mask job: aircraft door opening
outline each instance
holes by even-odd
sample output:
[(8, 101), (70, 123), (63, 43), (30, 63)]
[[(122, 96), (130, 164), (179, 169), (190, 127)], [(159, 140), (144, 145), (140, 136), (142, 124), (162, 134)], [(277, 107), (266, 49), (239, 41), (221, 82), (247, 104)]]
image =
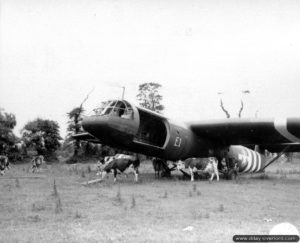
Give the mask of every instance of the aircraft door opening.
[(159, 147), (163, 147), (165, 143), (167, 136), (167, 129), (166, 125), (163, 120), (144, 111), (139, 109), (140, 123), (139, 129), (137, 134), (136, 136), (136, 140), (142, 143), (150, 145)]

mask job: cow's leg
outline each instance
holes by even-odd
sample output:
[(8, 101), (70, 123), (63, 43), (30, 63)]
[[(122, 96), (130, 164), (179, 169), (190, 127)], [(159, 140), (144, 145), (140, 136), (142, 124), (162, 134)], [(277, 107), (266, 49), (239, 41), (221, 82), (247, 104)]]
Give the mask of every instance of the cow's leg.
[(214, 172), (211, 174), (210, 183), (213, 179), (215, 174)]
[(114, 169), (114, 182), (116, 182), (117, 178), (117, 169)]
[(217, 169), (215, 173), (216, 175), (217, 181), (219, 181), (219, 174)]
[(191, 181), (194, 181), (194, 173), (193, 169), (189, 167), (190, 172), (191, 176)]
[(213, 171), (216, 176), (218, 182), (219, 180), (219, 174), (218, 167), (218, 163), (214, 164), (213, 165)]
[(138, 169), (134, 169), (135, 181), (136, 182), (138, 182)]

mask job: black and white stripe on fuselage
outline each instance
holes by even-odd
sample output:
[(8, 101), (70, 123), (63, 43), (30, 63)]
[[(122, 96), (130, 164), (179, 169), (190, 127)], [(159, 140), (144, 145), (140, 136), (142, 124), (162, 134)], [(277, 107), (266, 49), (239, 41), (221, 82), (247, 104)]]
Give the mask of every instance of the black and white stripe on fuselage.
[(229, 157), (232, 156), (236, 159), (237, 163), (238, 171), (240, 173), (253, 173), (260, 172), (264, 166), (266, 160), (265, 156), (253, 150), (247, 148), (243, 146), (231, 146), (230, 148)]
[[(292, 134), (288, 129), (288, 122), (287, 118), (278, 118), (274, 120), (274, 126), (277, 131), (285, 138), (289, 140), (290, 142), (295, 143), (300, 143), (300, 138), (296, 136), (298, 134)], [(293, 123), (292, 119), (289, 120), (289, 125), (292, 126), (291, 123)]]

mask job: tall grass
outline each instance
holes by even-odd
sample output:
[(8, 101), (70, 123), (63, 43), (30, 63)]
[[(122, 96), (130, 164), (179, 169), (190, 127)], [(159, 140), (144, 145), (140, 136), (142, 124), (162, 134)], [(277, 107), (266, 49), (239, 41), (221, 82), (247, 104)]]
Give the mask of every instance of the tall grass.
[(18, 178), (16, 178), (15, 183), (16, 188), (21, 188), (20, 182)]
[(136, 202), (134, 194), (132, 194), (131, 204), (131, 208), (135, 208), (136, 206)]
[(197, 188), (196, 184), (193, 184), (193, 191), (196, 192)]
[(119, 205), (123, 203), (123, 200), (120, 187), (119, 185), (116, 196), (114, 199), (115, 202)]
[(55, 178), (53, 184), (53, 189), (52, 196), (57, 197), (59, 196), (57, 189)]
[(218, 210), (220, 212), (224, 212), (224, 205), (222, 204), (220, 204)]
[(58, 196), (56, 201), (55, 204), (55, 213), (58, 214), (62, 212), (63, 210), (62, 209), (62, 205), (60, 197)]

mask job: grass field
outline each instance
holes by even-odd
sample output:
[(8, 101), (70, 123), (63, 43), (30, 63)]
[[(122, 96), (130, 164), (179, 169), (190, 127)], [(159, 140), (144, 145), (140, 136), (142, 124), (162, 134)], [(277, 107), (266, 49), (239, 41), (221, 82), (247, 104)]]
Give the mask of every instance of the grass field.
[(93, 164), (85, 164), (71, 165), (61, 164), (45, 165), (41, 172), (34, 174), (28, 172), (29, 165), (16, 165), (0, 179), (0, 242), (223, 242), (231, 242), (234, 234), (268, 234), (269, 230), (275, 225), (282, 222), (290, 222), (300, 229), (300, 160), (287, 164), (275, 164), (269, 168), (265, 176), (259, 175), (244, 176), (235, 181), (221, 180), (218, 184), (215, 180), (212, 184), (205, 180), (200, 180), (193, 183), (187, 180), (183, 180), (177, 171), (171, 179), (155, 179), (152, 165), (148, 162), (142, 163), (140, 170), (140, 182), (136, 184), (133, 180), (133, 176), (119, 178), (118, 182), (114, 184), (111, 176), (104, 182), (89, 186), (80, 185), (85, 181), (96, 178)]

